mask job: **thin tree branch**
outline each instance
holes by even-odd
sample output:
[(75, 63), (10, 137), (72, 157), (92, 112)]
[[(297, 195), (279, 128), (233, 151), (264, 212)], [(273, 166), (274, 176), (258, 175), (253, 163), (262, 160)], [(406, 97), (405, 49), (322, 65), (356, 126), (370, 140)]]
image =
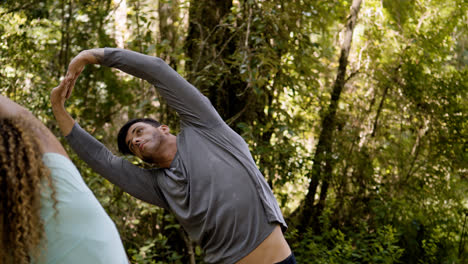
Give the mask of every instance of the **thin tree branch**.
[(7, 14), (16, 12), (22, 10), (30, 8), (30, 7), (36, 3), (37, 2), (34, 1), (27, 3), (21, 6), (13, 8), (2, 13), (0, 13), (0, 17)]

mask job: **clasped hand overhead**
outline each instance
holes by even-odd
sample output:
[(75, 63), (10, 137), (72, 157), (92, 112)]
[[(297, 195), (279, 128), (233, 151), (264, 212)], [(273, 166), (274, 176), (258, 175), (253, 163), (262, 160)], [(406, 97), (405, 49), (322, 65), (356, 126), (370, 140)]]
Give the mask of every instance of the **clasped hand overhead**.
[(77, 56), (73, 58), (68, 67), (67, 73), (64, 78), (57, 87), (53, 88), (51, 95), (51, 100), (52, 104), (56, 104), (63, 105), (66, 99), (70, 97), (77, 79), (87, 64), (95, 64), (99, 63), (99, 58), (103, 57), (103, 49), (94, 49), (90, 50), (81, 51)]

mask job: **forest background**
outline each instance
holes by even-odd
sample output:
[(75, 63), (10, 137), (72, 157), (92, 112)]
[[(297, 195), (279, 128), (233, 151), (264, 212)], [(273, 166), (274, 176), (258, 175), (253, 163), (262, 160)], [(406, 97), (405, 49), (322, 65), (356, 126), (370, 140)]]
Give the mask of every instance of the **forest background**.
[[(286, 235), (299, 263), (468, 263), (467, 228), (468, 203), (467, 104), (468, 78), (468, 3), (463, 0), (233, 0), (45, 0), (2, 0), (0, 7), (0, 93), (27, 107), (60, 137), (87, 183), (117, 225), (129, 257), (135, 263), (203, 263), (203, 251), (188, 238), (171, 213), (133, 198), (95, 173), (74, 154), (60, 134), (51, 111), (49, 94), (65, 74), (69, 61), (82, 50), (97, 47), (119, 47), (161, 57), (206, 95), (227, 123), (248, 142), (258, 166), (273, 190), (289, 225)], [(149, 84), (110, 68), (89, 65), (80, 77), (67, 106), (80, 125), (117, 153), (115, 140), (118, 129), (128, 118), (144, 116), (158, 119), (178, 131), (178, 118)], [(142, 161), (130, 158), (137, 165)]]

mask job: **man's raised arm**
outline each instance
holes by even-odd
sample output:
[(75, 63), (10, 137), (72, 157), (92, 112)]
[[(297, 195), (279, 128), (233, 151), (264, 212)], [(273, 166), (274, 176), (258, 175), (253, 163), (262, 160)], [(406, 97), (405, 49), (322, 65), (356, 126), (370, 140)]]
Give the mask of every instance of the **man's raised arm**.
[[(93, 63), (101, 64), (110, 67), (114, 67), (134, 76), (145, 80), (155, 86), (168, 105), (178, 112), (183, 122), (194, 125), (206, 127), (212, 127), (223, 122), (219, 115), (211, 104), (209, 100), (161, 59), (156, 57), (146, 55), (129, 50), (114, 48), (107, 48), (103, 49), (93, 49), (81, 52), (70, 64), (69, 71), (66, 78), (70, 80), (72, 86), (85, 65)], [(71, 89), (68, 89), (67, 96), (69, 96)]]
[(51, 93), (51, 100), (53, 112), (56, 119), (63, 134), (66, 138), (69, 144), (82, 160), (84, 160), (92, 169), (111, 182), (119, 186), (125, 191), (135, 197), (147, 202), (166, 208), (167, 206), (158, 190), (154, 191), (154, 182), (155, 174), (151, 171), (140, 168), (121, 158), (116, 156), (101, 143), (80, 127), (66, 110), (64, 105), (67, 98), (70, 94), (77, 77), (86, 64), (98, 62), (92, 53), (87, 51), (74, 58), (70, 64), (67, 76), (58, 87), (54, 88)]

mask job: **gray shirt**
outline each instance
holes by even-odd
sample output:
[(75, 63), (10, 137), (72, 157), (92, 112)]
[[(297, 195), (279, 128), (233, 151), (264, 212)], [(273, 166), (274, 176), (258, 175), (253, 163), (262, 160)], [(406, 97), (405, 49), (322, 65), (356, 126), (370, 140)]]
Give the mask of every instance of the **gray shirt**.
[(106, 48), (102, 64), (110, 67), (114, 67), (137, 77), (144, 79), (153, 84), (171, 107), (179, 114), (181, 121), (181, 132), (177, 136), (177, 153), (169, 168), (159, 169), (143, 169), (113, 154), (102, 144), (86, 132), (76, 123), (67, 139), (79, 156), (101, 175), (133, 196), (147, 202), (172, 211), (189, 236), (200, 244), (205, 253), (205, 261), (209, 263), (235, 263), (252, 251), (273, 231), (275, 224), (280, 224), (284, 231), (287, 227), (274, 195), (256, 165), (244, 140), (223, 121), (208, 99), (170, 67), (162, 59), (122, 49)]

